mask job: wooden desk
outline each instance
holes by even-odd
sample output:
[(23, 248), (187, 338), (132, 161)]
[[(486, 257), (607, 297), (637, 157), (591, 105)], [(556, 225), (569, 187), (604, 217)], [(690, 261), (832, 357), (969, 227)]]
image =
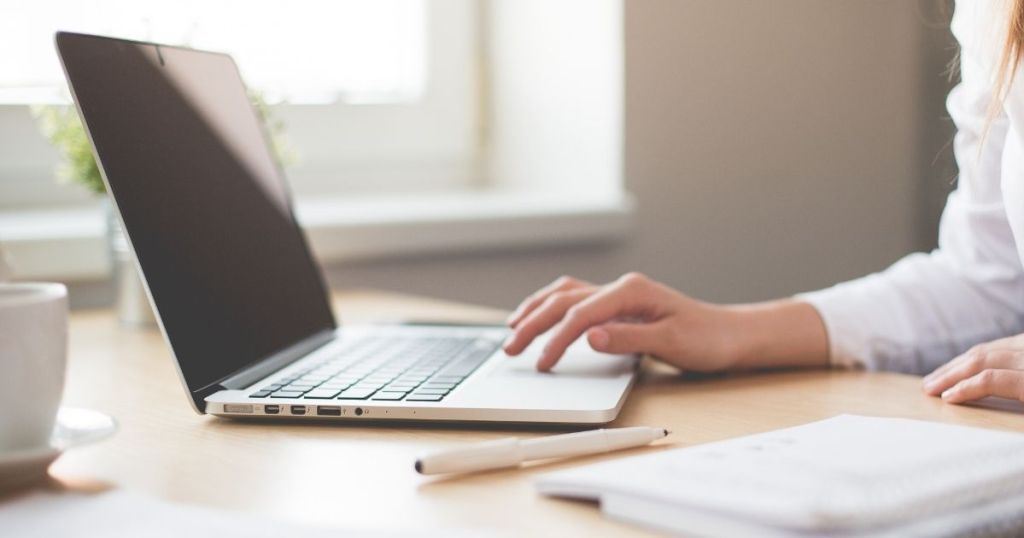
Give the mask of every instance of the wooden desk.
[[(447, 527), (552, 535), (620, 536), (644, 532), (604, 519), (594, 505), (544, 498), (535, 493), (531, 481), (538, 473), (601, 460), (607, 456), (452, 479), (426, 479), (413, 472), (413, 458), (426, 451), (514, 434), (524, 436), (542, 433), (528, 429), (437, 426), (368, 427), (364, 424), (305, 424), (237, 422), (194, 414), (180, 385), (163, 339), (157, 332), (119, 329), (110, 311), (86, 311), (73, 315), (66, 404), (94, 408), (116, 416), (122, 430), (113, 439), (68, 453), (51, 468), (52, 475), (75, 488), (121, 486), (167, 499), (268, 515), (308, 523), (363, 528), (416, 529)], [(903, 375), (854, 372), (795, 372), (686, 380), (662, 367), (648, 366), (615, 425), (662, 425), (676, 433), (667, 442), (631, 453), (700, 443), (799, 424), (843, 413), (900, 416), (1024, 431), (1024, 415), (948, 405), (920, 394), (918, 378)], [(405, 316), (486, 321), (503, 319), (503, 312), (388, 294), (354, 291), (336, 296), (341, 317), (348, 322), (364, 322)]]

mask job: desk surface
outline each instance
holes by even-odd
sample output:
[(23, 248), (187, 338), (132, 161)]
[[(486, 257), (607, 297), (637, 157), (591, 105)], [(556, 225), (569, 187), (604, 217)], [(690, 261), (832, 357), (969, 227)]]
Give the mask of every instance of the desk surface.
[[(540, 473), (609, 458), (604, 456), (458, 478), (428, 479), (413, 472), (413, 458), (427, 451), (510, 435), (530, 436), (548, 432), (502, 426), (481, 428), (430, 425), (391, 427), (340, 424), (307, 424), (239, 422), (197, 415), (191, 410), (173, 368), (169, 352), (158, 332), (120, 329), (109, 311), (85, 311), (72, 315), (69, 369), (65, 404), (97, 409), (116, 416), (122, 426), (118, 435), (104, 442), (67, 453), (50, 470), (56, 479), (76, 489), (124, 487), (172, 500), (266, 514), (288, 520), (353, 528), (417, 529), (446, 527), (542, 534), (608, 535), (643, 534), (638, 530), (605, 520), (592, 504), (543, 498), (534, 492), (531, 480)], [(645, 425), (668, 427), (675, 434), (660, 444), (630, 452), (636, 454), (671, 446), (684, 446), (805, 423), (842, 413), (899, 416), (1024, 431), (1024, 414), (945, 405), (920, 393), (918, 378), (898, 374), (825, 371), (726, 376), (686, 379), (663, 367), (648, 364), (614, 426)], [(502, 311), (376, 292), (349, 292), (336, 295), (336, 304), (346, 322), (423, 318), (474, 321), (502, 320)]]

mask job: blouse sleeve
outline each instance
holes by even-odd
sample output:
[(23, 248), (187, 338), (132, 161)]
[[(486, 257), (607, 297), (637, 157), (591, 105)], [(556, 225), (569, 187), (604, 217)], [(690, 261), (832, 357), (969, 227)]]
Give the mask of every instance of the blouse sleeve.
[(946, 104), (957, 129), (953, 148), (959, 168), (958, 188), (949, 196), (940, 224), (938, 248), (930, 253), (918, 253), (907, 256), (883, 272), (796, 297), (815, 306), (825, 324), (830, 342), (831, 363), (841, 366), (857, 366), (913, 373), (926, 373), (978, 343), (1024, 331), (1024, 273), (1007, 217), (1001, 186), (1003, 148), (1009, 127), (1006, 115), (1001, 111), (989, 122), (989, 109), (992, 99), (991, 60), (983, 55), (989, 50), (980, 43), (978, 17), (960, 2), (953, 19), (953, 31), (961, 47), (961, 82), (951, 91)]

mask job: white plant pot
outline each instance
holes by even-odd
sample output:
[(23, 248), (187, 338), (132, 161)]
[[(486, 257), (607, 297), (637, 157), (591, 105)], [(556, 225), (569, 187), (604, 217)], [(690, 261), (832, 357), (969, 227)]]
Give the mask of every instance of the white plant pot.
[(0, 283), (5, 282), (11, 279), (13, 271), (12, 271), (9, 263), (6, 257), (2, 243), (0, 243)]
[(136, 264), (133, 253), (124, 234), (123, 230), (111, 204), (106, 203), (109, 256), (112, 264), (113, 290), (115, 294), (115, 305), (119, 321), (124, 327), (139, 328), (156, 328), (156, 319)]

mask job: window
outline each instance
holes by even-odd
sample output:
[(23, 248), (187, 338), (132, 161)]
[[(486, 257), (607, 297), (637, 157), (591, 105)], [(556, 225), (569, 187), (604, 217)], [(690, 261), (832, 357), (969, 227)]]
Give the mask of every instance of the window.
[(633, 205), (624, 187), (622, 157), (623, 41), (621, 0), (188, 0), (168, 3), (153, 0), (36, 0), (0, 18), (0, 241), (12, 259), (17, 277), (99, 280), (110, 273), (103, 240), (104, 214), (82, 189), (60, 185), (53, 178), (58, 153), (41, 137), (27, 105), (57, 99), (64, 85), (52, 43), (53, 30), (66, 29), (225, 50), (234, 54), (250, 86), (281, 102), (272, 107), (287, 126), (287, 137), (299, 160), (285, 170), (295, 193), (298, 219), (308, 231), (315, 254), (324, 262), (460, 250), (535, 247), (540, 245), (603, 241), (621, 236), (628, 227)]
[(101, 3), (69, 0), (38, 0), (20, 7), (18, 15), (0, 20), (0, 35), (15, 46), (0, 48), (0, 102), (15, 103), (52, 100), (63, 95), (64, 82), (52, 43), (52, 35), (60, 29), (175, 44), (228, 52), (237, 59), (248, 85), (293, 103), (370, 102), (409, 102), (420, 98), (425, 78), (426, 17), (424, 0), (379, 0), (371, 2), (356, 0), (295, 0), (288, 3), (264, 0), (180, 0), (172, 3), (149, 0), (107, 0)]
[(470, 182), (477, 151), (475, 54), (476, 3), (469, 0), (430, 2), (423, 0), (184, 0), (170, 3), (153, 0), (39, 0), (9, 11), (0, 21), (0, 207), (49, 206), (82, 203), (89, 199), (77, 189), (55, 184), (52, 171), (58, 156), (39, 134), (27, 105), (67, 101), (67, 89), (52, 42), (55, 30), (68, 30), (167, 43), (228, 52), (234, 56), (248, 85), (266, 96), (285, 125), (297, 159), (287, 172), (298, 196), (408, 188), (426, 189)]

